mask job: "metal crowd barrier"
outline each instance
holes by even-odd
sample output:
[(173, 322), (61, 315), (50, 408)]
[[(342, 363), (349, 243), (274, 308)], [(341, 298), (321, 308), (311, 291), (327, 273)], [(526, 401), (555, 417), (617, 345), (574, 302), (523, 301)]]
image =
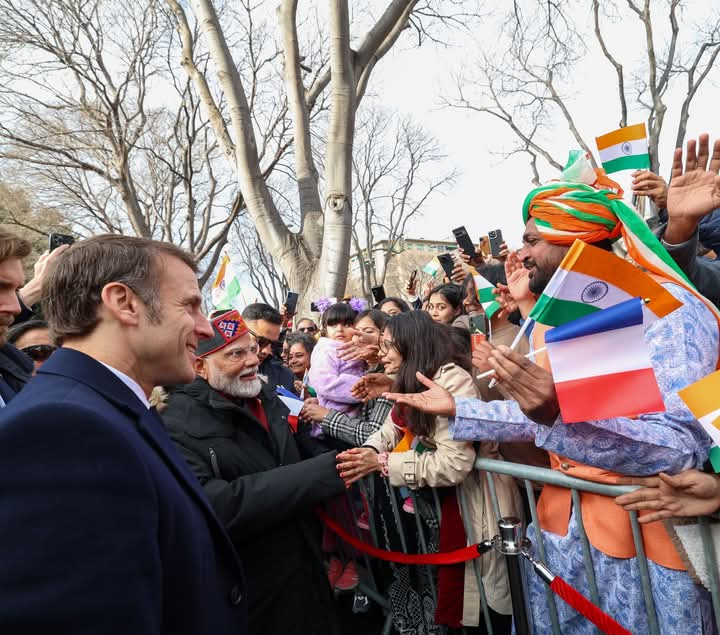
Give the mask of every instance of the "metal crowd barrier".
[[(591, 602), (599, 607), (600, 600), (589, 542), (582, 520), (580, 492), (588, 492), (613, 498), (632, 491), (636, 487), (606, 485), (572, 477), (552, 470), (478, 457), (474, 467), (486, 474), (496, 523), (500, 523), (501, 518), (493, 475), (508, 475), (523, 483), (530, 511), (530, 522), (539, 527), (533, 483), (553, 485), (569, 489), (578, 521), (585, 573), (587, 577)], [(654, 635), (660, 634), (651, 587), (650, 577), (637, 512), (629, 512), (633, 537), (636, 549), (649, 633)], [(356, 593), (364, 594), (381, 607), (386, 615), (382, 635), (391, 634), (393, 627), (392, 605), (375, 576), (370, 558), (362, 554), (362, 574)], [(700, 517), (698, 521), (709, 579), (712, 606), (716, 624), (720, 624), (720, 581), (716, 554), (708, 519)], [(513, 592), (513, 612), (515, 632), (521, 635), (532, 630), (531, 615), (526, 600), (518, 600), (517, 594)], [(402, 552), (408, 553), (408, 543), (400, 513), (402, 501), (397, 488), (389, 488), (393, 519), (398, 532)], [(479, 591), (483, 619), (488, 635), (493, 634), (486, 596), (481, 577), (480, 559), (475, 559), (473, 563)], [(554, 635), (561, 635), (555, 596), (547, 586), (545, 595)], [(388, 550), (388, 545), (377, 535), (372, 504), (368, 504), (370, 542), (376, 547)], [(519, 575), (525, 588), (525, 567), (520, 565), (520, 555), (507, 556), (511, 582)], [(415, 524), (421, 553), (428, 553), (427, 529), (419, 514), (415, 513)], [(532, 550), (538, 561), (547, 562), (542, 532), (536, 530)], [(468, 518), (466, 502), (461, 492), (459, 499), (468, 543), (473, 545), (477, 541), (471, 526), (464, 520)], [(361, 530), (357, 526), (357, 510), (348, 492), (348, 500), (353, 518), (351, 533), (362, 540)], [(437, 600), (434, 567), (423, 564), (434, 599)], [(366, 501), (372, 500), (372, 481), (366, 480), (359, 483), (359, 489)], [(430, 490), (434, 501), (437, 517), (441, 519), (441, 506), (436, 490)], [(410, 495), (417, 511), (418, 507), (417, 493), (411, 490)], [(506, 523), (500, 534), (511, 532), (510, 526)]]

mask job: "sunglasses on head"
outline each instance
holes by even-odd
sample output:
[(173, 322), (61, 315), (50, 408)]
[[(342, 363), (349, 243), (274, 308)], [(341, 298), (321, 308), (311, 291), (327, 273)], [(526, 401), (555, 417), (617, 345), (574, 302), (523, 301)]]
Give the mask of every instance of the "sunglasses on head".
[(56, 346), (41, 344), (39, 345), (34, 345), (22, 348), (21, 351), (27, 355), (34, 361), (46, 361), (56, 349)]

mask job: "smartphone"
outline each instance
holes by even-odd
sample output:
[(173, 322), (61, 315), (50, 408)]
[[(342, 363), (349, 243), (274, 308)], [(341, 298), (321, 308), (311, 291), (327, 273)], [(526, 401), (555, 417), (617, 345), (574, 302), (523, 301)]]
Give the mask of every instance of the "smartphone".
[(311, 302), (310, 307), (311, 312), (318, 312), (320, 311), (318, 307), (315, 302)]
[(457, 244), (461, 248), (465, 255), (472, 257), (475, 255), (475, 247), (465, 227), (461, 226), (452, 230), (454, 236)]
[(372, 296), (376, 303), (380, 302), (386, 298), (386, 295), (383, 284), (379, 286), (373, 287), (371, 289)]
[(491, 256), (491, 249), (489, 240), (488, 236), (484, 236), (480, 238), (480, 248), (483, 255), (487, 256)]
[(299, 296), (296, 292), (289, 291), (285, 302), (286, 312), (286, 316), (291, 316), (295, 315), (297, 304)]
[(501, 250), (501, 246), (504, 241), (503, 238), (501, 229), (497, 229), (489, 232), (488, 237), (490, 245), (491, 255), (494, 257), (499, 257)]
[(73, 236), (56, 233), (51, 233), (49, 236), (49, 243), (48, 248), (50, 252), (61, 246), (66, 244), (71, 245), (75, 242), (75, 238)]
[(471, 316), (469, 320), (469, 327), (471, 342), (471, 348), (474, 352), (482, 342), (486, 341), (487, 331), (487, 319), (485, 315), (477, 315), (475, 316)]
[(450, 279), (452, 279), (452, 273), (454, 266), (454, 262), (450, 253), (444, 253), (437, 256), (438, 261), (440, 262), (446, 276)]

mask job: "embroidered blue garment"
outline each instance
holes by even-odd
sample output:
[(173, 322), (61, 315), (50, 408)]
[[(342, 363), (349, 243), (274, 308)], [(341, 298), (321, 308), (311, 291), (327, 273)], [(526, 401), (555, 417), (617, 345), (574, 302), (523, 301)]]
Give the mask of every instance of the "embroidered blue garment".
[[(673, 473), (702, 465), (707, 458), (711, 440), (677, 394), (678, 390), (714, 372), (718, 358), (718, 324), (709, 310), (690, 292), (675, 284), (665, 284), (684, 305), (646, 328), (645, 337), (666, 408), (665, 412), (642, 415), (634, 419), (620, 418), (565, 424), (560, 418), (551, 426), (540, 425), (528, 419), (513, 400), (485, 402), (462, 397), (456, 400), (456, 418), (449, 420), (452, 437), (461, 440), (533, 441), (538, 447), (586, 464), (630, 475), (654, 475), (661, 471)], [(708, 594), (691, 580), (687, 573), (671, 570), (649, 562), (658, 619), (663, 633), (695, 633), (712, 632)], [(591, 548), (602, 608), (635, 634), (648, 632), (637, 560), (613, 558)], [(589, 598), (578, 526), (573, 511), (567, 536), (543, 532), (549, 566)], [(527, 576), (535, 633), (552, 632), (541, 580), (532, 573)], [(558, 606), (562, 633), (592, 633), (592, 626), (560, 600)], [(529, 534), (532, 539), (534, 530), (530, 526)]]

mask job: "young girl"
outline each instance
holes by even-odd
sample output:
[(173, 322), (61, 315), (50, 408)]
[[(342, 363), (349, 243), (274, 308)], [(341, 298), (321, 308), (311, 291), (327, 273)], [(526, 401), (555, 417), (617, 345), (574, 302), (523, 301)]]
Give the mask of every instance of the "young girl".
[(459, 285), (452, 283), (441, 285), (432, 289), (428, 297), (428, 301), (426, 309), (433, 321), (440, 323), (462, 328), (469, 331), (469, 320), (468, 316), (464, 315), (463, 298), (463, 288)]
[(347, 414), (354, 413), (361, 403), (351, 395), (351, 388), (363, 375), (366, 368), (363, 360), (345, 361), (338, 356), (338, 347), (352, 340), (353, 332), (353, 325), (356, 313), (348, 304), (338, 303), (329, 307), (322, 315), (322, 335), (312, 353), (308, 382), (317, 393), (319, 406)]

